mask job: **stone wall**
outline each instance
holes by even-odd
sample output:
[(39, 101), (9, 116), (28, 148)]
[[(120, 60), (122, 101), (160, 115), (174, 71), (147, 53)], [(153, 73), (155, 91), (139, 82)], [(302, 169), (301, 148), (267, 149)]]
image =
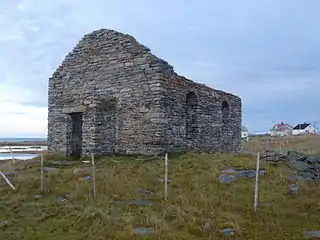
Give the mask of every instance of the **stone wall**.
[[(239, 151), (241, 147), (241, 100), (239, 97), (226, 93), (222, 91), (214, 90), (204, 85), (197, 84), (172, 72), (170, 75), (163, 75), (163, 81), (165, 82), (166, 90), (163, 94), (163, 113), (167, 113), (168, 125), (167, 124), (166, 136), (168, 140), (169, 151), (185, 150), (188, 149), (193, 150), (197, 149), (201, 151)], [(222, 103), (227, 101), (228, 107), (227, 113), (223, 119), (222, 112)]]
[[(241, 100), (236, 96), (195, 83), (176, 74), (167, 62), (151, 54), (149, 49), (140, 44), (131, 36), (111, 30), (101, 29), (84, 36), (74, 49), (70, 52), (49, 81), (48, 132), (48, 147), (50, 151), (58, 152), (64, 154), (70, 154), (71, 150), (72, 121), (70, 114), (74, 112), (81, 112), (83, 116), (82, 135), (82, 150), (81, 155), (119, 153), (140, 153), (145, 154), (169, 151), (180, 151), (188, 149), (233, 151), (240, 149), (241, 129)], [(224, 99), (228, 104), (228, 109), (225, 121), (222, 121), (222, 103)]]

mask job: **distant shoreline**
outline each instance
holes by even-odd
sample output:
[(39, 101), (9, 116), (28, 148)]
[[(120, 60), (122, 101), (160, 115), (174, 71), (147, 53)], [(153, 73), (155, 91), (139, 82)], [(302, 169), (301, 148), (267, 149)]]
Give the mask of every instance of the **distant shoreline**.
[(47, 146), (47, 141), (22, 141), (12, 142), (0, 141), (0, 146), (32, 146), (30, 147), (35, 146)]
[[(15, 163), (27, 163), (34, 162), (34, 160), (32, 159), (15, 159), (15, 161), (14, 159)], [(12, 163), (13, 161), (13, 160), (9, 158), (7, 159), (0, 160), (0, 165), (5, 165), (9, 163)]]
[[(39, 150), (36, 150), (32, 151), (24, 151), (14, 152), (12, 153), (27, 154), (40, 154), (40, 151)], [(11, 154), (11, 152), (9, 151), (5, 151), (7, 152), (1, 152), (0, 155), (1, 157), (1, 154)], [(47, 152), (46, 150), (42, 150), (42, 153), (46, 153)]]
[[(47, 142), (45, 141), (24, 141), (10, 142), (0, 141), (0, 148), (2, 147), (9, 147), (7, 146), (15, 147), (19, 146), (23, 147), (34, 148), (34, 150), (29, 149), (25, 151), (23, 151), (23, 148), (20, 148), (20, 150), (21, 151), (14, 151), (14, 149), (13, 150), (14, 153), (19, 153), (19, 154), (23, 153), (28, 154), (38, 154), (40, 153), (40, 149), (36, 149), (35, 147), (42, 147), (47, 146)], [(11, 152), (9, 148), (6, 150), (8, 151), (1, 151), (1, 154), (10, 154)], [(47, 150), (42, 150), (43, 153), (47, 152), (45, 151)], [(15, 149), (19, 149), (19, 148), (15, 148)]]

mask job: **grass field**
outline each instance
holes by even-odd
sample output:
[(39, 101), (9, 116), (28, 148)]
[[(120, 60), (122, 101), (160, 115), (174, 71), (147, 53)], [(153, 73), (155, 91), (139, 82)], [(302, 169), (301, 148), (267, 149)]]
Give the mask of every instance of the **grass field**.
[[(46, 174), (45, 181), (46, 192), (39, 197), (40, 183), (40, 164), (38, 160), (31, 163), (18, 163), (14, 165), (8, 162), (0, 167), (4, 170), (11, 171), (15, 170), (17, 174), (11, 181), (18, 187), (15, 192), (2, 182), (0, 186), (0, 239), (52, 240), (103, 239), (237, 239), (257, 239), (261, 240), (280, 239), (304, 239), (303, 232), (310, 230), (320, 230), (320, 186), (302, 182), (300, 194), (296, 197), (286, 195), (288, 182), (285, 177), (291, 174), (285, 166), (271, 166), (262, 162), (260, 167), (268, 170), (267, 174), (260, 177), (260, 193), (259, 210), (257, 214), (252, 211), (253, 199), (254, 179), (239, 179), (235, 182), (227, 185), (218, 183), (217, 178), (220, 174), (220, 170), (232, 167), (255, 169), (255, 158), (249, 155), (235, 156), (225, 155), (189, 153), (180, 155), (169, 155), (169, 194), (168, 201), (164, 201), (164, 184), (158, 179), (164, 176), (163, 157), (142, 160), (132, 156), (105, 157), (97, 160), (97, 197), (92, 197), (92, 182), (82, 180), (83, 175), (75, 169), (86, 165), (80, 162), (77, 166), (61, 168), (58, 173)], [(143, 199), (151, 202), (152, 206), (130, 206), (112, 203), (117, 200), (136, 200)], [(134, 235), (133, 230), (138, 227), (151, 227), (155, 232), (144, 236)], [(225, 236), (219, 230), (232, 227), (237, 233), (233, 236)], [(154, 193), (149, 195), (137, 192), (138, 188), (148, 189)]]
[(292, 150), (301, 152), (309, 154), (316, 154), (316, 155), (320, 154), (320, 135), (303, 135), (299, 136), (278, 137), (258, 136), (250, 137), (250, 141), (244, 144), (244, 151), (255, 152), (269, 150), (276, 150), (281, 151)]

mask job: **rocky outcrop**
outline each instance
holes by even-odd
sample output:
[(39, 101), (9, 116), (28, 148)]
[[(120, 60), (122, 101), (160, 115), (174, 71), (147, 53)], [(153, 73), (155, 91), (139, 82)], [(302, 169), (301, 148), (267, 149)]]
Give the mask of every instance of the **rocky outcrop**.
[(288, 165), (296, 174), (294, 174), (287, 179), (290, 181), (295, 182), (299, 180), (307, 180), (319, 182), (320, 180), (320, 157), (307, 155), (294, 151), (289, 151), (284, 154), (279, 153), (275, 151), (267, 151), (261, 155), (261, 160), (265, 160), (267, 162), (271, 164), (277, 164), (284, 163)]
[[(221, 170), (221, 171), (223, 174), (218, 177), (218, 181), (221, 183), (226, 184), (231, 183), (241, 178), (255, 178), (256, 174), (256, 170), (244, 169), (231, 168), (229, 169)], [(259, 172), (259, 176), (264, 175), (268, 172), (264, 169), (260, 169)]]

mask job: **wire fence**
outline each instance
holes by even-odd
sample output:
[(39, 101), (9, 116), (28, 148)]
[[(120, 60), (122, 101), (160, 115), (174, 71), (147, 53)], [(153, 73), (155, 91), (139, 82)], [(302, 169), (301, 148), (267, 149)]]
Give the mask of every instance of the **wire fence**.
[(320, 135), (302, 135), (300, 136), (287, 136), (281, 137), (259, 136), (251, 136), (248, 141), (242, 141), (242, 152), (255, 154), (258, 152), (263, 152), (272, 150), (281, 153), (285, 153), (288, 151), (295, 151), (306, 154), (314, 154), (316, 155), (320, 154)]
[[(259, 169), (260, 153), (268, 150), (272, 150), (284, 153), (289, 150), (293, 150), (299, 152), (309, 154), (318, 154), (320, 149), (320, 136), (311, 136), (277, 137), (261, 136), (259, 137), (252, 137), (247, 141), (243, 141), (243, 145), (242, 152), (252, 154), (257, 156), (256, 167), (255, 174), (256, 172), (256, 179), (254, 189), (254, 200), (253, 207), (254, 211), (257, 211), (258, 201), (258, 187)], [(48, 159), (45, 159), (42, 149), (37, 146), (33, 146), (37, 149), (40, 156), (40, 166), (39, 187), (41, 193), (45, 193), (45, 174), (46, 163)], [(91, 156), (91, 161), (82, 161), (83, 164), (90, 164), (92, 169), (91, 175), (92, 185), (92, 194), (95, 199), (97, 195), (96, 176), (96, 170), (95, 157), (93, 153)], [(164, 200), (168, 200), (171, 196), (168, 196), (168, 172), (170, 169), (168, 158), (168, 154), (165, 155), (163, 159), (164, 163)], [(11, 188), (15, 191), (17, 191), (17, 189), (14, 185), (9, 179), (3, 171), (0, 171), (0, 175)], [(12, 155), (12, 164), (16, 164), (16, 160)], [(13, 156), (12, 150), (9, 144), (8, 149)]]
[[(45, 194), (50, 189), (46, 189), (46, 180), (45, 178), (46, 162), (60, 162), (58, 161), (54, 161), (46, 160), (44, 155), (41, 150), (39, 154), (40, 156), (40, 167), (39, 186), (41, 194)], [(259, 193), (258, 184), (260, 171), (259, 167), (260, 163), (260, 153), (258, 152), (256, 156), (256, 164), (255, 177), (253, 197), (253, 211), (258, 212), (258, 191)], [(89, 164), (92, 170), (90, 175), (90, 179), (92, 183), (92, 194), (95, 199), (98, 193), (97, 194), (96, 177), (96, 172), (97, 170), (95, 162), (95, 158), (94, 154), (91, 154), (91, 161), (84, 160), (80, 162), (84, 164)], [(163, 180), (164, 188), (164, 200), (167, 201), (170, 197), (168, 194), (168, 173), (170, 168), (169, 163), (168, 157), (168, 153), (165, 153), (163, 157), (164, 162), (163, 166), (164, 166), (163, 172), (164, 176)], [(0, 171), (0, 176), (4, 179), (8, 186), (9, 186), (15, 191), (19, 191), (9, 179), (4, 172)], [(16, 162), (12, 161), (12, 164), (16, 164)]]

